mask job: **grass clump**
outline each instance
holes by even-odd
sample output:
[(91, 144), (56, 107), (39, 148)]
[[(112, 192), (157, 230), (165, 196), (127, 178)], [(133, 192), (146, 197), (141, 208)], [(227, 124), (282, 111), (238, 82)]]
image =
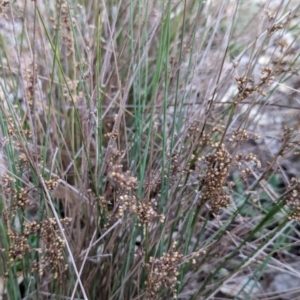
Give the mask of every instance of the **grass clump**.
[(1, 187), (0, 218), (0, 299), (216, 299), (223, 296), (232, 299), (287, 299), (285, 294), (300, 293), (288, 287), (272, 287), (281, 274), (297, 285), (298, 242), (299, 228), (299, 116), (299, 78), (299, 5), (294, 1), (275, 3), (228, 1), (91, 1), (72, 2), (61, 0), (44, 2), (5, 1), (0, 3), (0, 44), (0, 124), (1, 128), (0, 163)]

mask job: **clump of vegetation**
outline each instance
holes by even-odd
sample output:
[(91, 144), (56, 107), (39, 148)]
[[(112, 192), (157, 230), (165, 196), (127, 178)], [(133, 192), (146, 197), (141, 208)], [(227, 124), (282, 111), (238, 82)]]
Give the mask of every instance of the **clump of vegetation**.
[(279, 299), (291, 291), (284, 288), (271, 289), (266, 278), (275, 278), (279, 273), (297, 276), (299, 222), (299, 119), (298, 114), (299, 28), (300, 8), (294, 0), (284, 4), (254, 2), (250, 4), (223, 0), (213, 1), (92, 1), (72, 2), (61, 0), (44, 2), (27, 1), (0, 1), (0, 45), (0, 174), (1, 178), (0, 219), (0, 299), (173, 299), (213, 299), (220, 297), (239, 299)]

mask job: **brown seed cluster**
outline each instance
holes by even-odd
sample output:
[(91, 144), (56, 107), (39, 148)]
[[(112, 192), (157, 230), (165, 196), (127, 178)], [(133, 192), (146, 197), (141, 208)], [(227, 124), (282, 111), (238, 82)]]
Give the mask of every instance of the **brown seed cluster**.
[(248, 140), (252, 138), (255, 139), (260, 139), (260, 136), (257, 134), (250, 135), (245, 129), (237, 129), (232, 135), (230, 139), (228, 140), (231, 142), (235, 142), (241, 144), (243, 142)]
[(147, 300), (157, 299), (157, 295), (162, 288), (166, 288), (170, 290), (173, 294), (175, 299), (176, 293), (176, 284), (178, 283), (177, 276), (179, 275), (178, 268), (182, 261), (183, 255), (175, 251), (176, 243), (174, 243), (171, 250), (167, 253), (164, 253), (162, 257), (158, 258), (150, 257), (150, 262), (145, 264), (145, 268), (148, 274), (146, 282), (145, 281), (146, 286)]
[(60, 180), (59, 176), (55, 175), (54, 175), (52, 179), (48, 180), (45, 180), (45, 184), (48, 190), (49, 189), (51, 191), (52, 191), (57, 187), (59, 183), (59, 178)]
[(290, 11), (286, 18), (282, 21), (279, 23), (274, 23), (274, 22), (276, 15), (275, 13), (268, 9), (265, 9), (264, 11), (270, 23), (270, 27), (268, 29), (268, 33), (271, 35), (275, 33), (277, 31), (284, 28), (290, 21), (298, 17), (299, 17), (299, 13), (293, 13)]
[(283, 29), (284, 25), (280, 23), (279, 24), (275, 24), (268, 29), (269, 33), (272, 34), (281, 29)]
[[(195, 123), (189, 127), (189, 133), (191, 138), (191, 142), (198, 142), (196, 143), (200, 146), (204, 146), (208, 145), (212, 143), (211, 135), (208, 134), (204, 132), (202, 132), (202, 128), (197, 124)], [(215, 132), (220, 130), (220, 129), (216, 127), (211, 131)]]
[[(72, 25), (76, 26), (74, 18), (76, 18), (78, 13), (78, 11), (82, 6), (78, 3), (77, 6), (70, 6), (66, 0), (57, 0), (56, 3), (56, 8), (57, 12), (59, 12), (61, 16), (50, 17), (49, 19), (52, 23), (55, 30), (60, 30), (62, 31), (61, 36), (63, 41), (67, 48), (67, 52), (66, 55), (69, 56), (73, 54), (74, 52), (74, 40), (73, 36)], [(56, 20), (60, 20), (61, 18), (61, 23)], [(72, 16), (70, 19), (70, 15)]]
[[(189, 163), (189, 171), (199, 175), (200, 181), (200, 187), (201, 193), (198, 205), (209, 204), (211, 210), (218, 215), (219, 210), (223, 208), (228, 208), (231, 202), (231, 194), (234, 183), (227, 180), (231, 166), (237, 166), (240, 171), (240, 175), (244, 180), (251, 172), (250, 167), (257, 169), (261, 168), (261, 162), (253, 153), (245, 154), (237, 154), (233, 158), (223, 143), (221, 146), (218, 142), (213, 142), (212, 135), (207, 134), (196, 124), (189, 128), (192, 135), (202, 149), (199, 147), (198, 153), (195, 151)], [(248, 133), (245, 129), (239, 128), (234, 131), (228, 141), (237, 145), (241, 145), (245, 141), (251, 139), (259, 139), (260, 135), (253, 133)], [(212, 133), (224, 134), (223, 129), (216, 126), (212, 128)], [(201, 151), (213, 151), (213, 154), (209, 154), (202, 156), (200, 156)], [(199, 132), (202, 136), (198, 136), (198, 140), (196, 139)], [(204, 171), (206, 175), (202, 175)]]
[(273, 71), (271, 67), (264, 67), (263, 69), (262, 67), (260, 81), (258, 84), (254, 84), (254, 80), (252, 78), (244, 76), (245, 77), (237, 77), (235, 78), (238, 86), (238, 91), (239, 91), (236, 103), (239, 103), (251, 95), (255, 92), (259, 92), (262, 96), (266, 96), (266, 94), (263, 90), (263, 87), (269, 87), (272, 83), (274, 79)]
[(87, 196), (91, 204), (92, 203), (97, 203), (98, 207), (99, 206), (101, 214), (105, 212), (106, 211), (108, 206), (112, 204), (105, 196), (101, 195), (96, 195), (94, 191), (90, 188), (85, 192), (87, 192)]
[(26, 154), (24, 153), (20, 153), (19, 156), (19, 160), (20, 164), (25, 165), (29, 164), (28, 163), (28, 160)]
[(130, 175), (130, 171), (123, 172), (121, 171), (123, 167), (121, 164), (120, 165), (116, 165), (114, 166), (112, 171), (109, 174), (109, 178), (113, 180), (116, 184), (117, 183), (119, 189), (124, 192), (128, 191), (128, 192), (132, 190), (136, 190), (138, 186), (138, 183), (137, 178), (133, 177)]
[(119, 134), (117, 130), (113, 129), (113, 131), (111, 132), (106, 132), (108, 133), (104, 134), (104, 137), (111, 138), (115, 140), (117, 139)]
[(99, 207), (101, 211), (102, 214), (105, 211), (109, 205), (111, 205), (111, 201), (107, 200), (106, 197), (102, 196), (97, 196), (99, 197), (93, 196), (93, 198), (92, 199), (96, 201), (99, 206)]
[(35, 65), (34, 69), (34, 73), (30, 67), (30, 69), (26, 69), (24, 76), (26, 86), (27, 100), (30, 107), (32, 106), (36, 86), (37, 82), (37, 75), (39, 71), (39, 67), (36, 65)]
[(202, 188), (200, 200), (199, 205), (203, 203), (209, 203), (211, 209), (214, 213), (218, 213), (221, 208), (227, 208), (231, 201), (229, 185), (226, 181), (229, 171), (232, 160), (231, 156), (226, 149), (224, 145), (219, 146), (215, 144), (215, 153), (207, 155), (197, 160), (206, 163), (206, 173), (202, 180)]
[(237, 165), (240, 170), (240, 175), (243, 180), (246, 180), (247, 176), (251, 173), (251, 170), (248, 168), (250, 167), (242, 168), (243, 163), (248, 162), (246, 163), (251, 163), (253, 166), (253, 170), (256, 170), (261, 168), (261, 162), (257, 157), (257, 156), (252, 153), (250, 153), (246, 155), (240, 153), (236, 155), (234, 161), (234, 165)]
[(289, 219), (293, 219), (298, 221), (299, 223), (300, 219), (300, 180), (295, 178), (292, 178), (288, 187), (291, 191), (287, 197), (286, 202), (290, 209)]
[(19, 188), (18, 190), (15, 186), (16, 180), (8, 174), (2, 177), (2, 182), (3, 194), (7, 197), (5, 198), (11, 199), (11, 202), (9, 208), (6, 208), (11, 211), (15, 211), (19, 209), (21, 209), (21, 211), (24, 211), (26, 207), (30, 203), (28, 195), (28, 190), (24, 188)]
[(57, 2), (58, 7), (59, 6), (61, 5), (61, 10), (60, 8), (61, 13), (61, 17), (62, 21), (61, 24), (65, 31), (62, 35), (62, 38), (67, 48), (68, 52), (67, 51), (67, 56), (71, 56), (74, 52), (74, 47), (73, 49), (74, 42), (73, 38), (72, 25), (71, 21), (69, 17), (69, 7), (66, 1), (62, 0), (63, 1), (59, 0)]
[(153, 198), (153, 201), (147, 200), (142, 200), (136, 195), (136, 191), (138, 187), (139, 183), (136, 177), (132, 176), (129, 170), (123, 172), (123, 165), (119, 162), (121, 159), (123, 153), (124, 152), (116, 149), (112, 151), (112, 155), (108, 164), (110, 170), (108, 174), (108, 178), (110, 179), (110, 184), (107, 188), (108, 192), (113, 185), (115, 192), (115, 197), (110, 201), (105, 197), (100, 198), (103, 206), (113, 203), (114, 207), (114, 211), (111, 215), (109, 221), (106, 225), (107, 228), (114, 223), (119, 219), (123, 217), (124, 213), (127, 212), (131, 214), (137, 215), (138, 225), (147, 224), (152, 221), (159, 218), (162, 223), (164, 220), (164, 216), (157, 213), (156, 208), (157, 204)]
[(26, 189), (22, 188), (20, 190), (13, 194), (13, 196), (12, 209), (16, 210), (19, 208), (24, 211), (25, 207), (31, 202), (28, 199), (28, 192)]
[(117, 200), (118, 212), (117, 214), (119, 218), (123, 217), (125, 211), (129, 211), (136, 212), (136, 206), (137, 198), (135, 195), (131, 195), (127, 193), (125, 193), (125, 194), (117, 196)]
[(23, 235), (18, 234), (10, 230), (8, 233), (8, 235), (10, 242), (10, 246), (8, 250), (9, 261), (10, 265), (14, 263), (15, 259), (22, 259), (26, 253), (30, 252), (33, 250), (30, 246), (27, 241), (27, 238)]
[(123, 194), (124, 195), (119, 195), (117, 198), (117, 202), (116, 204), (118, 208), (116, 217), (119, 218), (123, 217), (125, 211), (128, 211), (129, 213), (136, 214), (137, 216), (138, 222), (138, 226), (140, 226), (144, 224), (147, 224), (152, 221), (159, 218), (160, 222), (164, 222), (165, 217), (163, 216), (165, 215), (159, 215), (155, 209), (154, 207), (156, 203), (150, 202), (141, 202), (141, 200), (137, 197), (135, 195)]
[[(40, 259), (38, 263), (33, 263), (31, 267), (31, 271), (39, 271), (40, 275), (43, 275), (44, 271), (49, 268), (52, 271), (54, 278), (57, 278), (59, 273), (63, 272), (66, 267), (64, 263), (63, 251), (65, 246), (64, 242), (61, 238), (56, 222), (54, 218), (52, 218), (43, 220), (40, 224), (34, 221), (32, 222), (26, 222), (24, 225), (24, 229), (22, 233), (17, 233), (13, 230), (9, 230), (8, 235), (10, 243), (8, 251), (9, 263), (14, 264), (16, 260), (22, 260), (27, 253), (38, 252), (41, 254)], [(33, 248), (29, 243), (29, 237), (34, 234), (36, 238), (40, 237), (43, 249), (39, 248)], [(60, 222), (65, 225), (69, 224), (69, 219), (61, 219)], [(1, 250), (5, 252), (5, 249)]]
[(108, 176), (117, 186), (117, 195), (116, 200), (117, 214), (117, 218), (122, 217), (125, 210), (135, 208), (136, 201), (136, 197), (133, 192), (138, 188), (138, 182), (136, 178), (131, 176), (129, 171), (124, 172), (122, 171), (123, 165), (121, 164), (117, 164), (115, 165), (111, 164), (112, 169)]
[[(21, 119), (17, 114), (19, 106), (17, 105), (13, 105), (12, 108), (15, 112), (16, 113), (12, 113), (5, 107), (3, 107), (4, 119), (6, 123), (7, 127), (7, 132), (10, 137), (10, 139), (7, 138), (5, 141), (7, 143), (12, 143), (15, 149), (19, 150), (23, 147), (19, 141), (18, 137), (19, 137), (21, 133), (26, 139), (31, 139), (32, 135), (31, 131), (27, 128), (25, 128), (27, 116), (26, 117), (26, 118)], [(29, 87), (30, 92), (28, 93), (32, 93), (32, 91)], [(31, 97), (32, 99), (32, 94)]]
[(15, 122), (14, 121), (12, 117), (10, 116), (11, 117), (7, 117), (6, 120), (8, 127), (8, 134), (11, 136), (15, 136), (16, 134)]
[[(284, 38), (277, 39), (277, 44), (281, 53), (280, 57), (276, 54), (272, 53), (271, 63), (272, 67), (270, 66), (265, 66), (261, 71), (261, 75), (259, 84), (254, 84), (254, 80), (252, 78), (245, 76), (240, 76), (236, 77), (236, 81), (238, 85), (238, 89), (239, 93), (237, 98), (236, 103), (239, 103), (251, 95), (255, 92), (257, 92), (263, 96), (266, 96), (267, 94), (263, 89), (270, 86), (274, 80), (277, 75), (288, 72), (297, 73), (297, 69), (292, 67), (294, 63), (295, 59), (298, 54), (297, 50), (293, 47), (289, 46), (287, 42)], [(268, 34), (271, 36), (277, 31), (284, 28), (290, 21), (298, 17), (299, 17), (299, 13), (294, 14), (290, 12), (285, 19), (280, 23), (273, 23), (276, 15), (267, 9), (266, 12), (270, 23), (270, 27), (268, 29)], [(294, 54), (293, 56), (290, 55)]]
[(2, 16), (7, 19), (8, 19), (7, 12), (7, 11), (9, 8), (9, 1), (4, 0), (0, 2), (0, 16)]
[[(60, 233), (55, 219), (54, 218), (50, 218), (42, 221), (41, 227), (41, 231), (40, 236), (43, 243), (45, 252), (41, 260), (39, 269), (41, 276), (45, 269), (49, 266), (53, 274), (55, 280), (60, 273), (66, 270), (67, 266), (64, 262), (63, 251), (65, 247), (65, 241), (60, 237)], [(63, 224), (68, 225), (69, 224), (69, 220), (70, 219), (66, 218), (59, 221)]]
[[(2, 249), (2, 251), (7, 251), (9, 264), (11, 265), (16, 263), (16, 260), (23, 260), (25, 255), (29, 253), (36, 252), (40, 253), (40, 257), (38, 262), (32, 262), (31, 271), (39, 271), (42, 276), (45, 269), (50, 269), (53, 273), (55, 279), (58, 275), (65, 270), (65, 265), (63, 262), (63, 252), (65, 245), (64, 241), (61, 238), (59, 230), (55, 219), (46, 217), (39, 223), (35, 221), (26, 221), (24, 214), (26, 208), (30, 203), (28, 193), (32, 190), (25, 188), (16, 188), (17, 181), (9, 175), (2, 176), (2, 191), (6, 198), (11, 200), (3, 212), (3, 218), (5, 227), (8, 229), (9, 247), (8, 249)], [(32, 247), (30, 242), (34, 235), (36, 239), (41, 241), (41, 249)], [(46, 183), (50, 189), (54, 186), (56, 181), (54, 180)], [(64, 225), (68, 225), (69, 219), (66, 218), (59, 221)], [(19, 220), (13, 224), (16, 224), (20, 223), (20, 226), (12, 225), (11, 219)]]
[(9, 196), (12, 190), (12, 186), (13, 188), (16, 181), (16, 179), (11, 176), (7, 174), (6, 175), (2, 177), (2, 183), (1, 185), (3, 189), (4, 194), (7, 196)]
[(147, 224), (158, 218), (159, 218), (161, 223), (163, 223), (165, 220), (165, 216), (162, 214), (159, 215), (155, 209), (152, 207), (157, 203), (148, 202), (144, 202), (146, 203), (140, 203), (133, 212), (136, 212), (138, 216), (138, 226), (140, 226), (143, 224)]
[(276, 40), (276, 44), (279, 49), (279, 54), (277, 51), (272, 57), (272, 62), (274, 70), (274, 73), (277, 75), (290, 72), (294, 74), (298, 74), (298, 69), (295, 65), (294, 63), (295, 59), (298, 54), (298, 50), (296, 46), (292, 43), (293, 44), (289, 44), (287, 40), (283, 38), (280, 38)]
[[(299, 148), (300, 143), (299, 136), (294, 128), (290, 127), (289, 127), (285, 125), (283, 129), (283, 135), (281, 139), (281, 145), (277, 155), (279, 156), (279, 155), (283, 156), (287, 154), (288, 153), (294, 152), (295, 147), (296, 148)], [(294, 154), (297, 154), (297, 150), (296, 153)]]
[[(125, 211), (129, 211), (130, 213), (137, 214), (138, 220), (138, 225), (146, 224), (159, 217), (161, 221), (165, 220), (163, 215), (159, 215), (153, 207), (153, 203), (149, 201), (143, 202), (135, 195), (135, 191), (138, 186), (138, 182), (137, 178), (131, 176), (129, 171), (122, 172), (122, 165), (115, 165), (112, 170), (109, 174), (109, 178), (114, 181), (117, 186), (117, 194), (116, 201), (117, 213), (113, 218), (121, 218), (124, 214)], [(110, 219), (110, 224), (114, 220)]]

